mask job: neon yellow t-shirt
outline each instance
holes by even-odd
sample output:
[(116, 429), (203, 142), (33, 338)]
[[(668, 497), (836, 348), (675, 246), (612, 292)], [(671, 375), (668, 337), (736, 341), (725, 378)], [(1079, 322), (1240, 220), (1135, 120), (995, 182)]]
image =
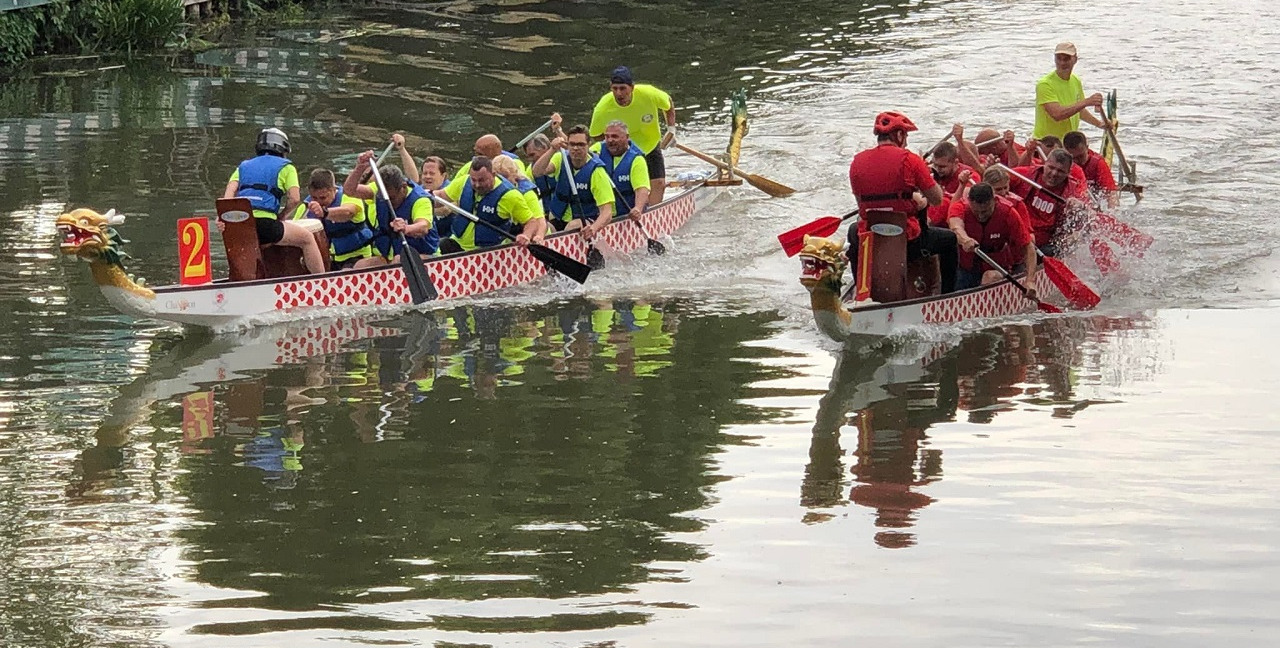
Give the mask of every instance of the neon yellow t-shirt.
[(1036, 98), (1035, 121), (1033, 137), (1041, 138), (1047, 135), (1054, 135), (1062, 139), (1068, 132), (1079, 129), (1080, 118), (1078, 113), (1062, 121), (1055, 120), (1044, 110), (1044, 104), (1054, 102), (1065, 108), (1084, 99), (1082, 83), (1078, 77), (1073, 74), (1065, 81), (1054, 71), (1044, 76), (1036, 83)]
[[(286, 164), (280, 171), (277, 177), (277, 186), (286, 197), (281, 199), (281, 207), (285, 206), (284, 204), (287, 200), (287, 195), (290, 189), (299, 188), (299, 182), (297, 170), (292, 164)], [(278, 215), (262, 210), (254, 210), (254, 217), (275, 219)], [(239, 182), (238, 166), (231, 176), (228, 182)]]
[(631, 104), (624, 107), (618, 105), (612, 93), (607, 93), (602, 97), (594, 108), (589, 132), (592, 137), (602, 136), (608, 123), (615, 120), (620, 120), (627, 124), (630, 137), (645, 154), (652, 152), (657, 146), (661, 138), (659, 123), (664, 112), (671, 109), (673, 105), (669, 94), (651, 85), (638, 83), (634, 86)]
[[(590, 184), (591, 193), (596, 205), (601, 206), (615, 203), (612, 187), (606, 170), (601, 166), (592, 173)], [(549, 160), (550, 170), (549, 177), (558, 178), (560, 172), (561, 162), (563, 155), (563, 151), (556, 151)], [(569, 214), (566, 210), (566, 221)]]
[[(521, 226), (534, 218), (529, 208), (528, 202), (522, 193), (508, 182), (502, 181), (512, 188), (498, 200), (497, 211), (498, 217)], [(469, 223), (462, 236), (453, 237), (464, 250), (470, 250), (475, 248), (475, 223)], [(465, 183), (450, 182), (444, 190), (450, 201), (456, 204), (460, 201)], [(476, 198), (478, 203), (483, 196), (477, 194)]]

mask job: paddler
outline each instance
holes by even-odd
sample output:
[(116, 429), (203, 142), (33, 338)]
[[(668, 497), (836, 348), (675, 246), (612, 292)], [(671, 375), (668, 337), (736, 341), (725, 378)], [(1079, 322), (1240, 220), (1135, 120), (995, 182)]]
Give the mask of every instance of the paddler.
[[(1064, 150), (1057, 149), (1050, 152), (1043, 165), (1016, 167), (1009, 180), (1011, 193), (1021, 197), (1030, 216), (1030, 225), (1034, 234), (1037, 247), (1047, 256), (1054, 256), (1058, 254), (1062, 236), (1071, 234), (1079, 225), (1068, 218), (1084, 211), (1087, 203), (1087, 195), (1084, 183), (1070, 174), (1073, 163), (1072, 156)], [(1029, 184), (1018, 175), (1023, 176), (1066, 200), (1065, 204), (1047, 193)]]
[(952, 202), (948, 216), (948, 226), (956, 236), (961, 252), (959, 257), (956, 288), (961, 290), (1001, 281), (1004, 277), (997, 269), (985, 267), (985, 262), (972, 252), (978, 247), (1004, 268), (1014, 273), (1026, 271), (1027, 298), (1035, 300), (1036, 255), (1030, 228), (1014, 209), (1012, 201), (995, 195), (991, 185), (981, 182), (969, 189), (967, 197)]
[[(448, 187), (434, 192), (436, 196), (447, 199), (478, 218), (505, 231), (520, 230), (516, 238), (517, 245), (526, 246), (531, 242), (540, 243), (546, 231), (545, 219), (533, 216), (524, 197), (516, 186), (495, 174), (493, 160), (484, 156), (477, 156), (470, 162), (467, 180), (463, 182), (451, 181)], [(453, 221), (452, 236), (442, 241), (441, 249), (445, 254), (484, 247), (496, 246), (507, 240), (495, 230), (474, 223), (464, 217)]]
[(1071, 131), (1063, 139), (1064, 148), (1072, 156), (1075, 167), (1081, 169), (1086, 181), (1086, 186), (1090, 191), (1104, 194), (1109, 206), (1113, 208), (1117, 205), (1117, 186), (1112, 171), (1104, 158), (1098, 153), (1090, 150), (1086, 135), (1079, 131)]
[(674, 140), (676, 129), (676, 115), (673, 103), (669, 94), (649, 84), (635, 84), (631, 70), (625, 66), (619, 66), (610, 75), (610, 92), (603, 95), (594, 108), (590, 126), (591, 138), (602, 139), (608, 124), (618, 119), (627, 125), (632, 139), (645, 156), (652, 187), (649, 204), (658, 204), (663, 200), (666, 183), (665, 163), (660, 145), (662, 138), (658, 119), (665, 119), (668, 137)]
[(898, 112), (883, 112), (876, 116), (873, 131), (877, 138), (877, 146), (858, 153), (849, 166), (850, 185), (861, 213), (857, 228), (850, 228), (847, 254), (851, 268), (857, 268), (858, 234), (866, 231), (868, 211), (872, 209), (893, 211), (907, 214), (908, 258), (917, 258), (927, 251), (939, 256), (942, 293), (954, 291), (957, 252), (955, 235), (947, 229), (927, 226), (925, 205), (939, 206), (943, 198), (943, 189), (933, 177), (923, 158), (906, 148), (907, 133), (918, 130), (910, 119)]
[(646, 157), (641, 150), (630, 138), (627, 124), (620, 120), (614, 120), (605, 127), (604, 141), (592, 144), (591, 152), (599, 158), (613, 181), (615, 188), (615, 206), (620, 214), (624, 209), (634, 218), (638, 218), (649, 203), (651, 188), (651, 180), (649, 176)]
[(295, 212), (294, 219), (313, 218), (322, 220), (329, 243), (333, 270), (352, 268), (362, 259), (370, 257), (372, 253), (369, 243), (374, 233), (367, 223), (364, 201), (344, 194), (336, 185), (335, 176), (331, 170), (318, 168), (310, 172), (308, 187), (309, 194)]
[(434, 226), (433, 206), (427, 191), (417, 184), (407, 180), (398, 166), (390, 164), (379, 167), (380, 180), (391, 202), (384, 200), (374, 183), (361, 184), (361, 180), (370, 169), (370, 163), (376, 155), (372, 150), (359, 154), (356, 165), (348, 176), (343, 187), (344, 194), (368, 201), (375, 201), (375, 234), (371, 242), (376, 254), (357, 263), (355, 267), (360, 268), (395, 263), (402, 246), (399, 233), (404, 232), (410, 245), (423, 255), (432, 255), (438, 250), (439, 236)]
[(558, 138), (552, 141), (552, 147), (534, 163), (533, 172), (535, 176), (551, 176), (555, 181), (549, 217), (557, 230), (580, 229), (583, 237), (589, 240), (611, 222), (614, 211), (614, 196), (604, 164), (590, 153), (587, 126), (577, 125), (568, 129), (566, 139)]
[[(255, 146), (256, 156), (241, 163), (233, 173), (224, 190), (223, 198), (248, 198), (252, 206), (259, 244), (295, 247), (301, 250), (305, 267), (312, 274), (325, 272), (323, 258), (312, 234), (301, 225), (281, 220), (280, 215), (292, 214), (301, 201), (297, 170), (287, 157), (291, 147), (286, 134), (278, 128), (266, 128), (259, 133)], [(223, 224), (219, 219), (218, 228), (222, 232)]]
[[(515, 186), (528, 206), (532, 218), (542, 219), (544, 224), (543, 231), (552, 231), (547, 229), (545, 213), (538, 188), (534, 182), (528, 178), (515, 162), (503, 156), (492, 160), (493, 168), (495, 173)], [(541, 243), (541, 240), (534, 240), (533, 243)]]
[(1036, 94), (1035, 122), (1033, 138), (1040, 139), (1050, 134), (1061, 138), (1071, 131), (1079, 129), (1080, 118), (1099, 128), (1105, 128), (1100, 118), (1088, 111), (1089, 107), (1100, 108), (1103, 102), (1103, 95), (1097, 92), (1085, 98), (1082, 81), (1072, 72), (1078, 60), (1076, 47), (1071, 42), (1060, 42), (1055, 49), (1055, 69), (1036, 82)]
[[(491, 133), (484, 135), (477, 139), (473, 147), (473, 154), (477, 157), (485, 157), (491, 159), (501, 156), (506, 156), (516, 161), (525, 171), (524, 164), (517, 154), (504, 150), (501, 140), (497, 135)], [(470, 168), (470, 161), (462, 166), (454, 176), (454, 181), (465, 182), (468, 177)]]

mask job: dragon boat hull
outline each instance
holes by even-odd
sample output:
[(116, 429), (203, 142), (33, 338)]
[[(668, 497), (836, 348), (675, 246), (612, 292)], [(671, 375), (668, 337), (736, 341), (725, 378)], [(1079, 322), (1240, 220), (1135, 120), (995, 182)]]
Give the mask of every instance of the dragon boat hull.
[[(978, 319), (989, 319), (1029, 313), (1037, 310), (1035, 302), (1027, 299), (1010, 281), (1004, 281), (948, 294), (890, 303), (855, 307), (851, 301), (841, 300), (841, 308), (822, 308), (815, 304), (813, 311), (816, 324), (823, 333), (840, 342), (855, 341), (860, 338), (881, 338), (901, 333), (912, 328), (927, 325), (953, 324)], [(1057, 300), (1061, 295), (1043, 271), (1036, 275), (1035, 289), (1042, 299)]]
[[(118, 278), (106, 280), (96, 268), (95, 279), (108, 302), (122, 313), (220, 331), (246, 328), (264, 324), (409, 307), (413, 301), (402, 267), (396, 265), (369, 269), (337, 271), (323, 274), (236, 282), (222, 280), (198, 286), (173, 285), (144, 289)], [(525, 249), (511, 245), (428, 258), (423, 264), (442, 301), (487, 293), (535, 281), (549, 273), (548, 268)], [(674, 233), (717, 196), (721, 189), (705, 175), (686, 184), (684, 191), (647, 210), (643, 215), (644, 231), (625, 217), (616, 219), (597, 235), (596, 245), (610, 257), (647, 249), (646, 231), (655, 238)], [(546, 237), (545, 245), (575, 260), (586, 262), (589, 246), (575, 232), (562, 232)]]

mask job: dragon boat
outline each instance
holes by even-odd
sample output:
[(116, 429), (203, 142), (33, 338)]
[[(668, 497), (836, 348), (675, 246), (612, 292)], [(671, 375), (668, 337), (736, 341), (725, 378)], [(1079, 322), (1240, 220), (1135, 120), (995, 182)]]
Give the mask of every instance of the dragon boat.
[[(952, 324), (980, 318), (994, 318), (1037, 311), (1037, 303), (1029, 299), (1008, 279), (999, 282), (941, 295), (930, 294), (886, 303), (855, 302), (855, 286), (842, 290), (842, 278), (847, 264), (841, 242), (830, 238), (807, 236), (799, 256), (802, 264), (801, 283), (809, 292), (811, 308), (818, 328), (835, 341), (848, 344), (858, 344), (898, 334), (922, 325)], [(1048, 301), (1061, 300), (1062, 296), (1046, 272), (1038, 272), (1033, 287), (1042, 299)]]
[[(268, 324), (339, 315), (348, 315), (407, 308), (412, 305), (411, 290), (402, 265), (313, 274), (304, 274), (295, 258), (288, 276), (235, 280), (225, 278), (198, 285), (168, 285), (151, 288), (138, 282), (125, 271), (123, 241), (116, 229), (126, 218), (113, 210), (103, 213), (81, 207), (60, 216), (56, 222), (62, 254), (79, 257), (90, 264), (92, 277), (109, 303), (124, 314), (217, 331), (239, 330)], [(630, 216), (615, 218), (592, 242), (608, 259), (647, 249), (651, 241), (674, 233), (717, 197), (723, 188), (743, 183), (729, 171), (683, 173), (668, 189), (669, 198), (645, 210), (640, 227)], [(450, 300), (488, 293), (539, 280), (552, 271), (527, 249), (508, 244), (423, 259), (426, 274), (438, 292), (437, 300)], [(587, 262), (589, 245), (574, 231), (547, 235), (544, 246), (583, 264)], [(732, 129), (725, 167), (733, 168), (747, 129), (745, 96), (740, 93), (733, 97)], [(234, 246), (227, 238), (228, 260), (234, 261), (244, 246)], [(259, 251), (255, 240), (251, 246), (255, 259)], [(265, 258), (270, 245), (260, 250)]]

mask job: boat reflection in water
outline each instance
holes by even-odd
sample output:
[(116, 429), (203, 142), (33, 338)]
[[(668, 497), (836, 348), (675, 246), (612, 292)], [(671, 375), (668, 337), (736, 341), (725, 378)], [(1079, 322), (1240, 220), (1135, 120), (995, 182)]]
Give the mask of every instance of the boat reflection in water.
[[(1032, 325), (1009, 325), (968, 335), (958, 345), (909, 343), (881, 347), (848, 349), (838, 360), (828, 393), (821, 399), (800, 498), (807, 510), (804, 521), (815, 524), (835, 517), (834, 510), (850, 502), (875, 511), (875, 543), (886, 548), (911, 547), (917, 542), (912, 530), (922, 510), (935, 502), (927, 487), (943, 477), (942, 451), (931, 445), (929, 427), (959, 420), (972, 424), (990, 424), (1000, 412), (1031, 407), (1047, 408), (1054, 418), (1067, 418), (1099, 401), (1078, 396), (1077, 387), (1082, 375), (1098, 376), (1100, 366), (1116, 367), (1115, 358), (1102, 359), (1096, 351), (1102, 338), (1147, 325), (1140, 321), (1099, 317), (1079, 320), (1051, 319)], [(854, 447), (846, 449), (848, 433), (856, 434)]]
[[(171, 482), (182, 504), (172, 539), (185, 564), (178, 586), (208, 588), (198, 609), (184, 606), (181, 633), (232, 635), (354, 627), (387, 631), (433, 628), (483, 632), (498, 626), (527, 632), (554, 625), (567, 631), (641, 623), (655, 612), (647, 602), (611, 598), (648, 581), (681, 581), (685, 565), (705, 558), (704, 549), (686, 536), (708, 524), (698, 517), (718, 480), (712, 456), (726, 445), (746, 442), (724, 428), (767, 419), (770, 413), (749, 404), (752, 388), (773, 370), (755, 361), (762, 352), (743, 343), (768, 337), (771, 314), (699, 315), (694, 304), (615, 299), (528, 307), (470, 306), (408, 315), (380, 323), (354, 322), (257, 331), (252, 336), (179, 344), (140, 381), (122, 389), (93, 449), (84, 452), (76, 490), (85, 499), (122, 491), (120, 480)], [(396, 606), (411, 599), (423, 615), (406, 622)], [(163, 460), (148, 463), (137, 450), (141, 437)], [(245, 606), (260, 609), (251, 623), (238, 621)]]

